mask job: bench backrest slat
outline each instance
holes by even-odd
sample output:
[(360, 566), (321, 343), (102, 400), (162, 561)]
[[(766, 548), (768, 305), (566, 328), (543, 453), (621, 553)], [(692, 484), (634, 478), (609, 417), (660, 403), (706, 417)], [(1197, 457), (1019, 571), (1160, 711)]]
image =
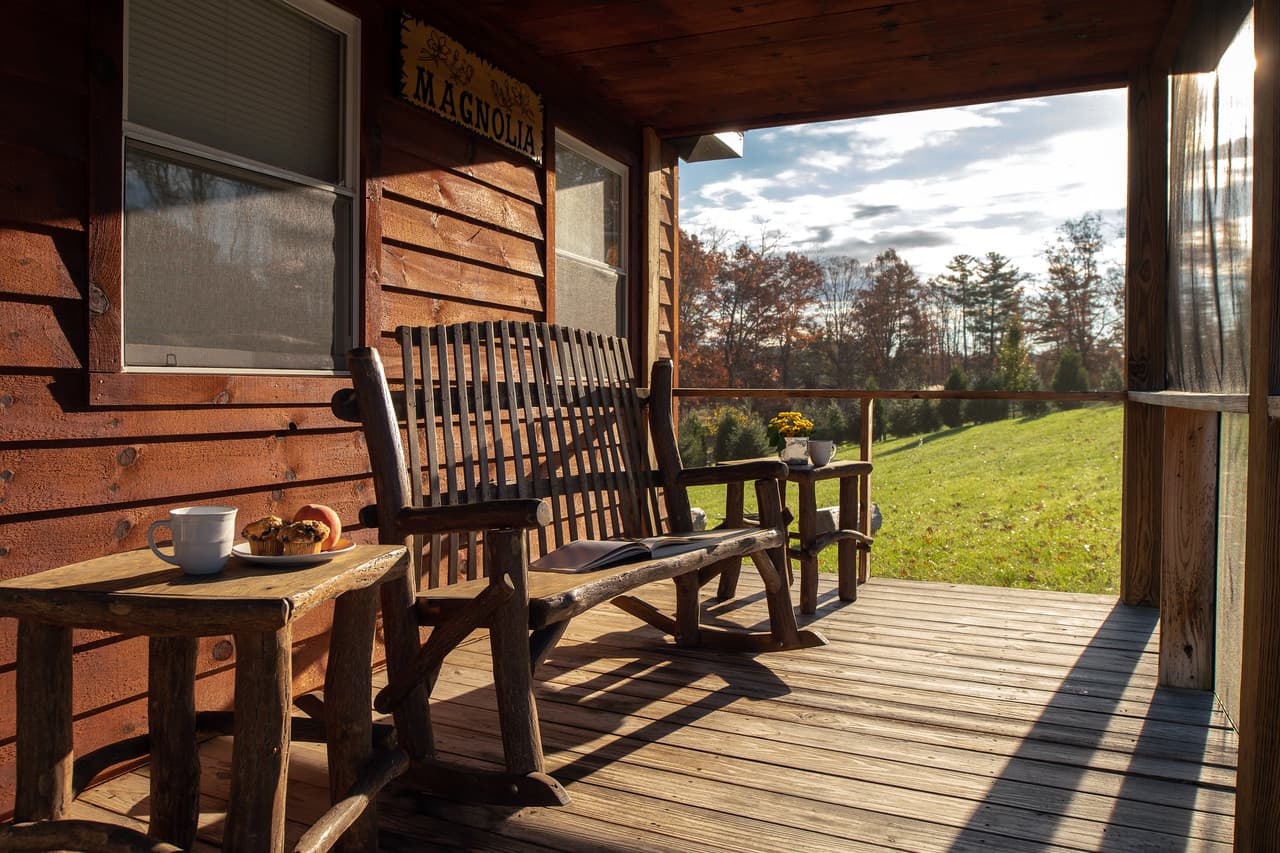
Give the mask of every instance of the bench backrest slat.
[[(406, 392), (403, 406), (413, 502), (421, 506), (453, 505), (498, 498), (543, 497), (552, 505), (553, 522), (533, 536), (530, 545), (535, 555), (581, 537), (642, 536), (660, 532), (659, 480), (650, 462), (643, 397), (636, 385), (625, 340), (552, 325), (502, 321), (398, 329)], [(482, 570), (476, 534), (452, 534), (414, 545), (422, 558), (419, 574), (425, 587), (476, 577)]]

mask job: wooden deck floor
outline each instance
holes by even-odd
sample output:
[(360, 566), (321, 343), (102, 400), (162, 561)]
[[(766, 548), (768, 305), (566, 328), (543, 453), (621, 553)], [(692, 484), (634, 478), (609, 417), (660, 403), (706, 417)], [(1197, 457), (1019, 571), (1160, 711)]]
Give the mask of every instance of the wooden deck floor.
[[(1231, 848), (1237, 737), (1211, 695), (1156, 688), (1157, 615), (1097, 597), (872, 579), (852, 605), (837, 602), (832, 581), (825, 575), (814, 625), (829, 637), (829, 647), (752, 658), (676, 649), (626, 615), (604, 606), (577, 621), (544, 669), (539, 700), (550, 769), (574, 797), (568, 808), (511, 810), (451, 803), (395, 786), (380, 799), (381, 840), (386, 849), (852, 851), (1195, 851)], [(496, 760), (486, 643), (477, 638), (451, 656), (440, 680), (434, 711), (442, 752)], [(146, 813), (146, 767), (85, 793), (76, 806), (78, 816), (143, 821)], [(291, 841), (327, 801), (322, 754), (302, 745), (293, 751), (289, 805)], [(206, 745), (201, 839), (212, 843), (220, 836), (230, 743), (219, 738)], [(714, 617), (749, 625), (764, 617), (758, 593), (709, 611)]]

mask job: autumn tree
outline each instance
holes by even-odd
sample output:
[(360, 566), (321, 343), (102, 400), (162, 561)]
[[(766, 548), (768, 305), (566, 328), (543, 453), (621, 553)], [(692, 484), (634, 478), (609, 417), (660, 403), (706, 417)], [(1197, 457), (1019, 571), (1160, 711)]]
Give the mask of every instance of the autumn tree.
[(859, 292), (855, 305), (860, 326), (858, 340), (863, 351), (866, 370), (885, 387), (902, 387), (919, 383), (924, 372), (924, 345), (928, 338), (927, 322), (921, 304), (921, 283), (910, 265), (891, 248), (877, 256), (871, 267), (871, 286)]
[(1035, 337), (1047, 346), (1051, 356), (1061, 356), (1067, 349), (1077, 353), (1086, 372), (1092, 376), (1100, 375), (1120, 333), (1121, 317), (1116, 307), (1123, 283), (1122, 271), (1116, 266), (1104, 268), (1104, 252), (1106, 245), (1100, 213), (1090, 213), (1060, 225), (1056, 240), (1044, 250), (1049, 270), (1045, 286), (1033, 301), (1029, 318)]
[(835, 378), (847, 374), (849, 366), (857, 362), (859, 354), (858, 339), (861, 325), (858, 314), (858, 295), (872, 285), (871, 269), (853, 257), (839, 256), (825, 259), (822, 263), (822, 280), (818, 298), (818, 342), (823, 354), (821, 374), (815, 378), (820, 385), (831, 387), (841, 384)]
[(679, 234), (679, 281), (678, 290), (679, 332), (678, 347), (681, 381), (689, 385), (715, 387), (723, 387), (726, 383), (722, 362), (718, 359), (711, 343), (714, 318), (712, 293), (715, 280), (724, 261), (724, 254), (720, 247), (721, 236), (714, 231), (704, 238), (680, 229)]

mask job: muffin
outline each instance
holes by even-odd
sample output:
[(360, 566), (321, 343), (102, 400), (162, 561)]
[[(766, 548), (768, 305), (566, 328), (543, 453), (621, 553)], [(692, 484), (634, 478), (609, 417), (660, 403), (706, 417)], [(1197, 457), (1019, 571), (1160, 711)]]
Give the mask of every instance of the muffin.
[(330, 532), (329, 526), (317, 520), (303, 520), (286, 525), (282, 528), (280, 536), (283, 546), (283, 554), (287, 556), (312, 554), (319, 553)]
[(280, 537), (280, 533), (285, 524), (282, 518), (275, 516), (267, 516), (245, 526), (241, 533), (248, 540), (251, 553), (257, 555), (277, 556), (283, 553), (283, 544)]

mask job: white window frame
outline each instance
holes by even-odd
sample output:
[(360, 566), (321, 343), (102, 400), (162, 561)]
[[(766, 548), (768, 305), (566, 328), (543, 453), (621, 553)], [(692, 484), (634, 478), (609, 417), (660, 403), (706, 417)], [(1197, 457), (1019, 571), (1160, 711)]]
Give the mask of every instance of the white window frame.
[(619, 174), (621, 180), (619, 238), (619, 261), (617, 266), (561, 248), (558, 236), (556, 240), (555, 253), (601, 270), (607, 270), (622, 276), (626, 283), (627, 304), (622, 306), (622, 313), (625, 323), (619, 335), (626, 337), (631, 333), (630, 301), (633, 285), (629, 271), (629, 228), (630, 210), (629, 206), (630, 178), (628, 166), (576, 138), (558, 127), (555, 133), (555, 145), (567, 148), (582, 157)]
[[(348, 296), (350, 324), (349, 337), (354, 344), (358, 339), (361, 321), (360, 276), (363, 260), (360, 250), (362, 215), (361, 197), (356, 191), (359, 178), (360, 86), (360, 19), (323, 0), (276, 0), (343, 36), (342, 149), (339, 182), (331, 183), (155, 130), (128, 120), (129, 66), (129, 0), (124, 0), (124, 37), (123, 54), (121, 163), (127, 142), (136, 141), (234, 167), (297, 185), (329, 192), (349, 199), (351, 206), (351, 242)], [(336, 376), (348, 375), (347, 371), (315, 369), (135, 366), (128, 365), (124, 356), (123, 314), (128, 310), (128, 281), (121, 281), (121, 326), (119, 364), (125, 373), (167, 373), (245, 375), (259, 374)], [(124, 209), (122, 182), (120, 210)], [(126, 247), (121, 246), (122, 268)]]

